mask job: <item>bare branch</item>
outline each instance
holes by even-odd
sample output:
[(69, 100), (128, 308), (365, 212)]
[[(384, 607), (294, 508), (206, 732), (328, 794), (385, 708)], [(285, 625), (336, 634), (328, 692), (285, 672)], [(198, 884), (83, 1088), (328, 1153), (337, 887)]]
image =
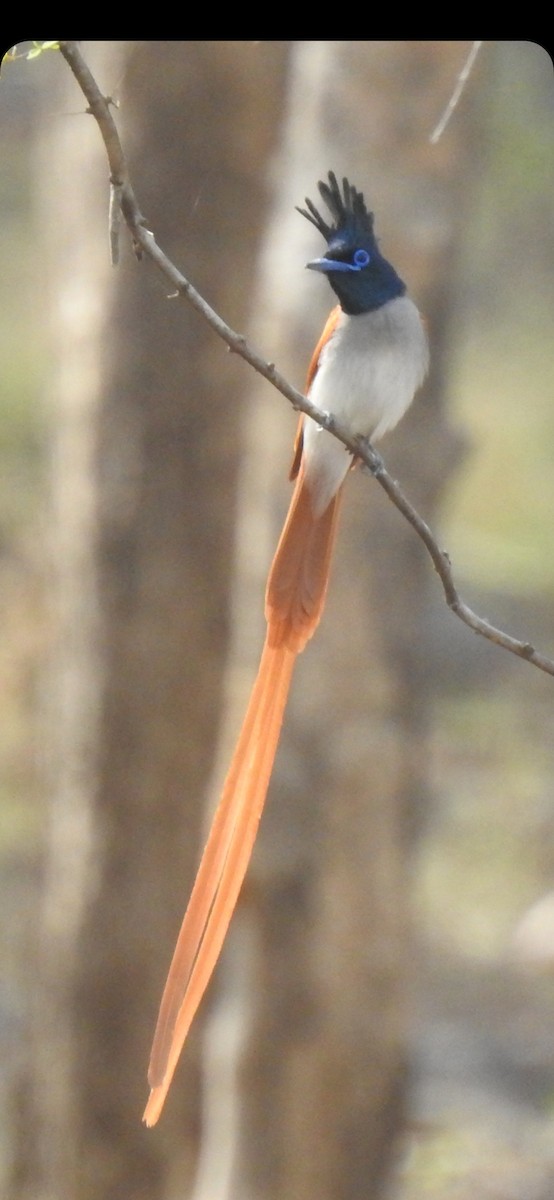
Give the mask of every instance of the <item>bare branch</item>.
[(386, 470), (379, 455), (370, 444), (359, 439), (359, 456), (372, 472), (389, 497), (420, 537), (427, 549), (442, 584), (447, 604), (456, 615), (476, 633), (497, 645), (530, 662), (544, 672), (554, 676), (554, 661), (539, 653), (531, 644), (512, 637), (477, 615), (460, 597), (454, 582), (449, 554), (440, 548), (430, 529), (408, 500), (397, 483)]
[[(390, 476), (380, 455), (366, 439), (355, 436), (329, 413), (320, 410), (256, 351), (242, 334), (233, 331), (209, 305), (159, 247), (152, 232), (147, 229), (131, 184), (124, 154), (110, 108), (110, 100), (102, 95), (76, 43), (62, 40), (60, 50), (71, 69), (88, 103), (88, 110), (97, 122), (105, 145), (109, 163), (112, 203), (119, 203), (126, 223), (131, 233), (135, 250), (149, 258), (171, 284), (177, 294), (197, 309), (221, 339), (273, 385), (292, 405), (338, 439), (354, 457), (364, 463), (397, 508), (422, 540), (431, 558), (442, 585), (447, 605), (473, 631), (554, 677), (554, 661), (541, 654), (531, 645), (505, 633), (474, 613), (459, 595), (454, 582), (448, 554), (440, 548), (429, 527), (407, 499), (397, 482)], [(480, 44), (475, 43), (459, 80), (459, 85), (433, 138), (437, 140), (459, 98)], [(113, 238), (114, 222), (112, 212), (110, 228)]]
[(475, 40), (472, 44), (470, 51), (458, 79), (456, 86), (448, 103), (438, 123), (430, 136), (430, 140), (431, 144), (435, 144), (440, 138), (458, 104), (482, 44), (482, 41)]

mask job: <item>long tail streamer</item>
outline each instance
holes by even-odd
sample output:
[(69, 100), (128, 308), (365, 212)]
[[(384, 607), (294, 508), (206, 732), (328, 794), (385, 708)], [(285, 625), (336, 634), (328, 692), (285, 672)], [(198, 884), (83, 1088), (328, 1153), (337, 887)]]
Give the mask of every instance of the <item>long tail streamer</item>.
[(154, 1125), (160, 1116), (187, 1033), (215, 968), (236, 905), (254, 845), (273, 766), (296, 657), (316, 629), (324, 604), (339, 505), (339, 491), (322, 515), (313, 515), (311, 500), (300, 469), (286, 521), (270, 574), (266, 596), (267, 634), (256, 681), (180, 931), (163, 994), (151, 1054), (148, 1076), (151, 1091), (143, 1119), (148, 1126)]

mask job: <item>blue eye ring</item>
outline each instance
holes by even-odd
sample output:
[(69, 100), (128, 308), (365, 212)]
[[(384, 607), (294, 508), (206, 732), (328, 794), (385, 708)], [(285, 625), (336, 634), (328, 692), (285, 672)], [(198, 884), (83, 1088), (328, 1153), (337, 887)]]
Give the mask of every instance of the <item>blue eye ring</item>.
[(363, 248), (358, 248), (353, 255), (353, 265), (358, 269), (362, 269), (368, 265), (370, 261), (370, 254)]

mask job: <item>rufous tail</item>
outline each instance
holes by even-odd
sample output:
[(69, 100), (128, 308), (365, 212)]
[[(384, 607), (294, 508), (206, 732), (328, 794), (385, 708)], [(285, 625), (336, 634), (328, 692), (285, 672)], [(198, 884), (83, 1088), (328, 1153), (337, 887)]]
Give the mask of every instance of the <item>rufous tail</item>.
[(155, 1124), (160, 1116), (185, 1039), (217, 962), (251, 856), (269, 784), (296, 657), (316, 629), (324, 604), (339, 504), (339, 491), (323, 514), (315, 517), (301, 468), (288, 514), (270, 573), (266, 595), (267, 634), (258, 671), (243, 724), (186, 911), (163, 994), (151, 1054), (148, 1076), (151, 1091), (143, 1118), (148, 1127)]

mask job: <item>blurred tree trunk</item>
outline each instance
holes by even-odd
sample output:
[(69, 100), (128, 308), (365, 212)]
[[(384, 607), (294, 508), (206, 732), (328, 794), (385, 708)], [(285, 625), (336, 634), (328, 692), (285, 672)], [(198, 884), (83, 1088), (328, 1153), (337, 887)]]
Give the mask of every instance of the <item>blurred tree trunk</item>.
[[(410, 848), (429, 785), (424, 751), (430, 674), (422, 650), (422, 617), (432, 572), (419, 542), (370, 479), (360, 473), (350, 479), (326, 615), (314, 641), (300, 660), (271, 794), (233, 938), (244, 965), (243, 1001), (250, 1015), (236, 1089), (240, 1117), (234, 1183), (227, 1194), (235, 1200), (378, 1200), (387, 1184), (404, 1120), (410, 990), (411, 934), (409, 912)], [(403, 427), (385, 447), (385, 457), (431, 522), (460, 446), (445, 413), (448, 331), (454, 299), (454, 256), (472, 176), (478, 168), (471, 88), (442, 142), (432, 148), (428, 138), (452, 91), (469, 47), (458, 43), (305, 42), (294, 45), (277, 198), (260, 281), (256, 341), (301, 386), (311, 350), (333, 298), (322, 280), (302, 271), (306, 261), (322, 250), (316, 234), (293, 210), (306, 194), (317, 200), (316, 181), (332, 169), (357, 183), (375, 213), (378, 237), (428, 319), (432, 349), (432, 375)], [(278, 405), (261, 406), (256, 385), (242, 485), (244, 521), (236, 611), (244, 617), (236, 634), (239, 657), (254, 669), (262, 634), (261, 617), (251, 612), (252, 576), (259, 572), (257, 614), (261, 614), (264, 577), (288, 499), (286, 476), (295, 423)], [(222, 1134), (213, 1124), (213, 1153)], [(194, 1200), (214, 1195), (207, 1186)]]
[[(240, 483), (239, 568), (230, 629), (228, 614), (244, 366), (226, 354), (196, 315), (168, 298), (162, 281), (128, 254), (116, 274), (106, 262), (106, 163), (94, 123), (76, 117), (57, 124), (44, 156), (56, 348), (53, 555), (58, 634), (51, 673), (50, 771), (52, 802), (43, 914), (36, 958), (35, 1068), (20, 1118), (20, 1153), (12, 1189), (15, 1200), (183, 1199), (191, 1184), (201, 1122), (198, 1035), (193, 1034), (158, 1131), (141, 1127), (147, 1057), (159, 996), (196, 861), (221, 710), (229, 711), (219, 762), (221, 774), (253, 675), (262, 638), (263, 581), (287, 501), (286, 474), (295, 421), (261, 381), (255, 384)], [(422, 614), (430, 568), (417, 541), (372, 482), (359, 473), (350, 480), (326, 617), (298, 669), (274, 785), (228, 960), (230, 981), (249, 1018), (237, 1082), (228, 1068), (236, 1053), (236, 1022), (229, 1003), (215, 1010), (208, 1047), (209, 1135), (196, 1194), (216, 1200), (228, 1184), (212, 1175), (227, 1142), (218, 1101), (223, 1094), (240, 1114), (232, 1200), (375, 1200), (382, 1194), (403, 1120), (410, 979), (409, 867), (414, 818), (426, 794), (425, 734), (429, 673), (421, 652)], [(283, 105), (286, 47), (276, 43), (182, 42), (88, 47), (106, 92), (116, 93), (141, 205), (162, 244), (234, 326), (253, 328), (248, 309), (257, 306), (256, 341), (299, 385), (331, 297), (322, 280), (302, 272), (317, 236), (293, 209), (330, 167), (353, 178), (375, 210), (378, 236), (429, 320), (434, 370), (421, 400), (385, 449), (387, 461), (431, 520), (458, 446), (445, 420), (443, 391), (454, 257), (468, 188), (460, 188), (478, 168), (471, 89), (442, 142), (431, 148), (427, 139), (450, 94), (468, 48), (462, 43), (297, 43)], [(253, 295), (256, 250), (266, 214), (265, 169), (283, 110), (287, 127), (272, 179), (276, 202), (258, 289)], [(231, 631), (235, 649), (224, 696), (221, 665)], [(73, 87), (55, 107), (63, 111), (83, 108)]]
[[(133, 1200), (186, 1195), (198, 1144), (199, 1106), (197, 1039), (192, 1038), (161, 1132), (148, 1132), (140, 1123), (147, 1095), (146, 1068), (159, 997), (199, 851), (203, 802), (212, 767), (222, 700), (222, 665), (226, 651), (244, 365), (228, 355), (196, 314), (169, 298), (163, 280), (134, 260), (123, 231), (121, 267), (114, 273), (107, 263), (107, 164), (97, 128), (82, 112), (83, 101), (60, 59), (58, 96), (45, 98), (42, 163), (54, 364), (52, 580), (55, 632), (49, 687), (48, 767), (51, 801), (42, 916), (32, 957), (34, 1012), (32, 1078), (22, 1101), (11, 1196), (32, 1200)], [(264, 219), (266, 163), (278, 125), (286, 44), (215, 42), (90, 43), (84, 50), (105, 91), (121, 100), (120, 120), (142, 208), (164, 247), (234, 325), (248, 324), (253, 266)]]

